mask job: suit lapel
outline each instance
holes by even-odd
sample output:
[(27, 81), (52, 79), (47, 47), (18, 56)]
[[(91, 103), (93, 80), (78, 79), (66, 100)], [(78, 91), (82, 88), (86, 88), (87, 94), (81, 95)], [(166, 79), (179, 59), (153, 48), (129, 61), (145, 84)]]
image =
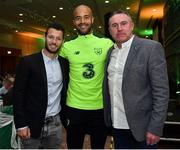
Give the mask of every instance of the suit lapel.
[(40, 66), (38, 68), (40, 72), (40, 73), (42, 76), (43, 81), (46, 86), (47, 86), (47, 78), (45, 66), (42, 54), (40, 51), (39, 56), (39, 64)]
[(132, 63), (134, 59), (135, 58), (140, 45), (138, 41), (138, 37), (135, 36), (132, 42), (129, 52), (125, 65), (124, 69), (123, 78), (124, 79), (125, 78)]
[(111, 54), (114, 48), (114, 46), (112, 46), (108, 51), (105, 64), (105, 71), (106, 73), (109, 63)]
[(66, 76), (69, 76), (69, 67), (67, 63), (68, 62), (64, 62), (67, 61), (63, 58), (59, 56), (58, 57), (58, 58), (61, 70), (63, 79), (63, 83), (68, 82), (67, 79), (68, 81), (68, 77)]
[(63, 73), (64, 68), (63, 67), (65, 66), (61, 65), (62, 61), (59, 55), (58, 58), (58, 59), (62, 73)]

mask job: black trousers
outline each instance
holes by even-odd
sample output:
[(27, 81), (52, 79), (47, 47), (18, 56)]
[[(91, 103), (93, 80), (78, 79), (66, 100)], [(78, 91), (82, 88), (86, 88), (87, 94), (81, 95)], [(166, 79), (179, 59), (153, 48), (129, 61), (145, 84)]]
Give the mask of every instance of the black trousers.
[(68, 106), (66, 110), (67, 134), (67, 143), (68, 149), (82, 149), (83, 147), (84, 140), (85, 134), (89, 134), (90, 135), (91, 147), (93, 149), (102, 149), (104, 148), (108, 132), (108, 128), (105, 125), (104, 120), (103, 109), (95, 110), (82, 110), (69, 107)]
[(134, 137), (132, 134), (132, 132), (128, 129), (117, 129), (113, 128), (112, 133), (114, 140), (114, 148), (117, 149), (157, 149), (157, 144), (153, 145), (148, 145), (147, 146), (146, 141), (144, 141), (138, 142)]

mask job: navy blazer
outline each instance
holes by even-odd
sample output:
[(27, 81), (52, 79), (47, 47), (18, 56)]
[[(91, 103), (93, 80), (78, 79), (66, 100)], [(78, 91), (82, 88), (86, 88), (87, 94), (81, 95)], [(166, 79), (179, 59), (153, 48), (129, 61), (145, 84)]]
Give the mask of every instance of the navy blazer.
[[(137, 141), (141, 141), (145, 140), (146, 132), (150, 132), (156, 135), (161, 136), (168, 106), (169, 94), (169, 89), (167, 71), (166, 63), (163, 46), (158, 42), (146, 39), (139, 38), (135, 36), (132, 42), (128, 56), (125, 65), (123, 74), (122, 85), (122, 93), (125, 111), (128, 123), (131, 131)], [(105, 122), (107, 126), (112, 126), (111, 115), (111, 104), (109, 92), (108, 81), (108, 74), (107, 70), (110, 59), (111, 53), (114, 48), (115, 47), (111, 47), (107, 55), (107, 58), (105, 66), (105, 74), (103, 84), (104, 113), (105, 117)]]
[[(47, 84), (47, 80), (44, 62), (43, 57), (41, 51), (40, 53), (34, 54), (28, 56), (22, 57), (17, 68), (16, 73), (13, 96), (13, 103), (14, 119), (16, 128), (19, 128), (27, 126), (30, 128), (31, 132), (31, 137), (35, 138), (39, 138), (44, 122), (46, 113), (48, 98)], [(61, 93), (61, 100), (62, 110), (63, 110), (65, 102), (66, 96), (67, 86), (69, 78), (68, 76), (69, 70), (67, 66), (66, 68), (68, 61), (63, 58), (59, 56), (58, 58), (59, 60), (62, 72), (63, 80), (63, 87)]]

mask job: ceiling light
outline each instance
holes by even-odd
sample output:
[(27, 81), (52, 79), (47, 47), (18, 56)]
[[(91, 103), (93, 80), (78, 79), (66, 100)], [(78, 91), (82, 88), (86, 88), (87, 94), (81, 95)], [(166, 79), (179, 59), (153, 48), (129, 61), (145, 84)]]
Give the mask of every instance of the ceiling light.
[(99, 29), (103, 28), (101, 27), (103, 26), (98, 26)]
[(22, 19), (18, 21), (22, 23), (24, 21)]
[(111, 1), (107, 0), (105, 2), (105, 3), (109, 3)]
[(180, 91), (176, 91), (176, 94), (180, 94)]
[(156, 9), (151, 10), (154, 12), (158, 10)]
[(15, 30), (16, 33), (20, 31), (16, 30)]
[(59, 10), (63, 10), (63, 7), (59, 7)]
[(22, 12), (21, 14), (20, 12), (19, 16), (23, 16)]
[(126, 7), (126, 10), (129, 10), (130, 8), (131, 7)]
[(51, 16), (54, 18), (56, 18), (56, 16)]
[(12, 53), (9, 49), (7, 52), (7, 54), (11, 54)]
[(71, 35), (68, 34), (65, 36), (69, 37)]
[(72, 29), (75, 31), (76, 31), (76, 28)]

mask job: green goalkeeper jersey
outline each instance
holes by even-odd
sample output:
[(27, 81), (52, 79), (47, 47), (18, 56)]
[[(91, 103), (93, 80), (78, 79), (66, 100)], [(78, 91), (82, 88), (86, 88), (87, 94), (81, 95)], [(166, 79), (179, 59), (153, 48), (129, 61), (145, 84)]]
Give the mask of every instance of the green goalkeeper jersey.
[(86, 110), (95, 110), (103, 108), (102, 88), (102, 84), (104, 75), (104, 67), (106, 56), (108, 50), (113, 44), (114, 43), (110, 40), (105, 38), (101, 38), (97, 37), (92, 34), (88, 35), (80, 35), (75, 39), (64, 43), (64, 44), (60, 52), (60, 55), (65, 58), (69, 60), (70, 70), (70, 81), (68, 87), (67, 99), (66, 104), (71, 107)]

